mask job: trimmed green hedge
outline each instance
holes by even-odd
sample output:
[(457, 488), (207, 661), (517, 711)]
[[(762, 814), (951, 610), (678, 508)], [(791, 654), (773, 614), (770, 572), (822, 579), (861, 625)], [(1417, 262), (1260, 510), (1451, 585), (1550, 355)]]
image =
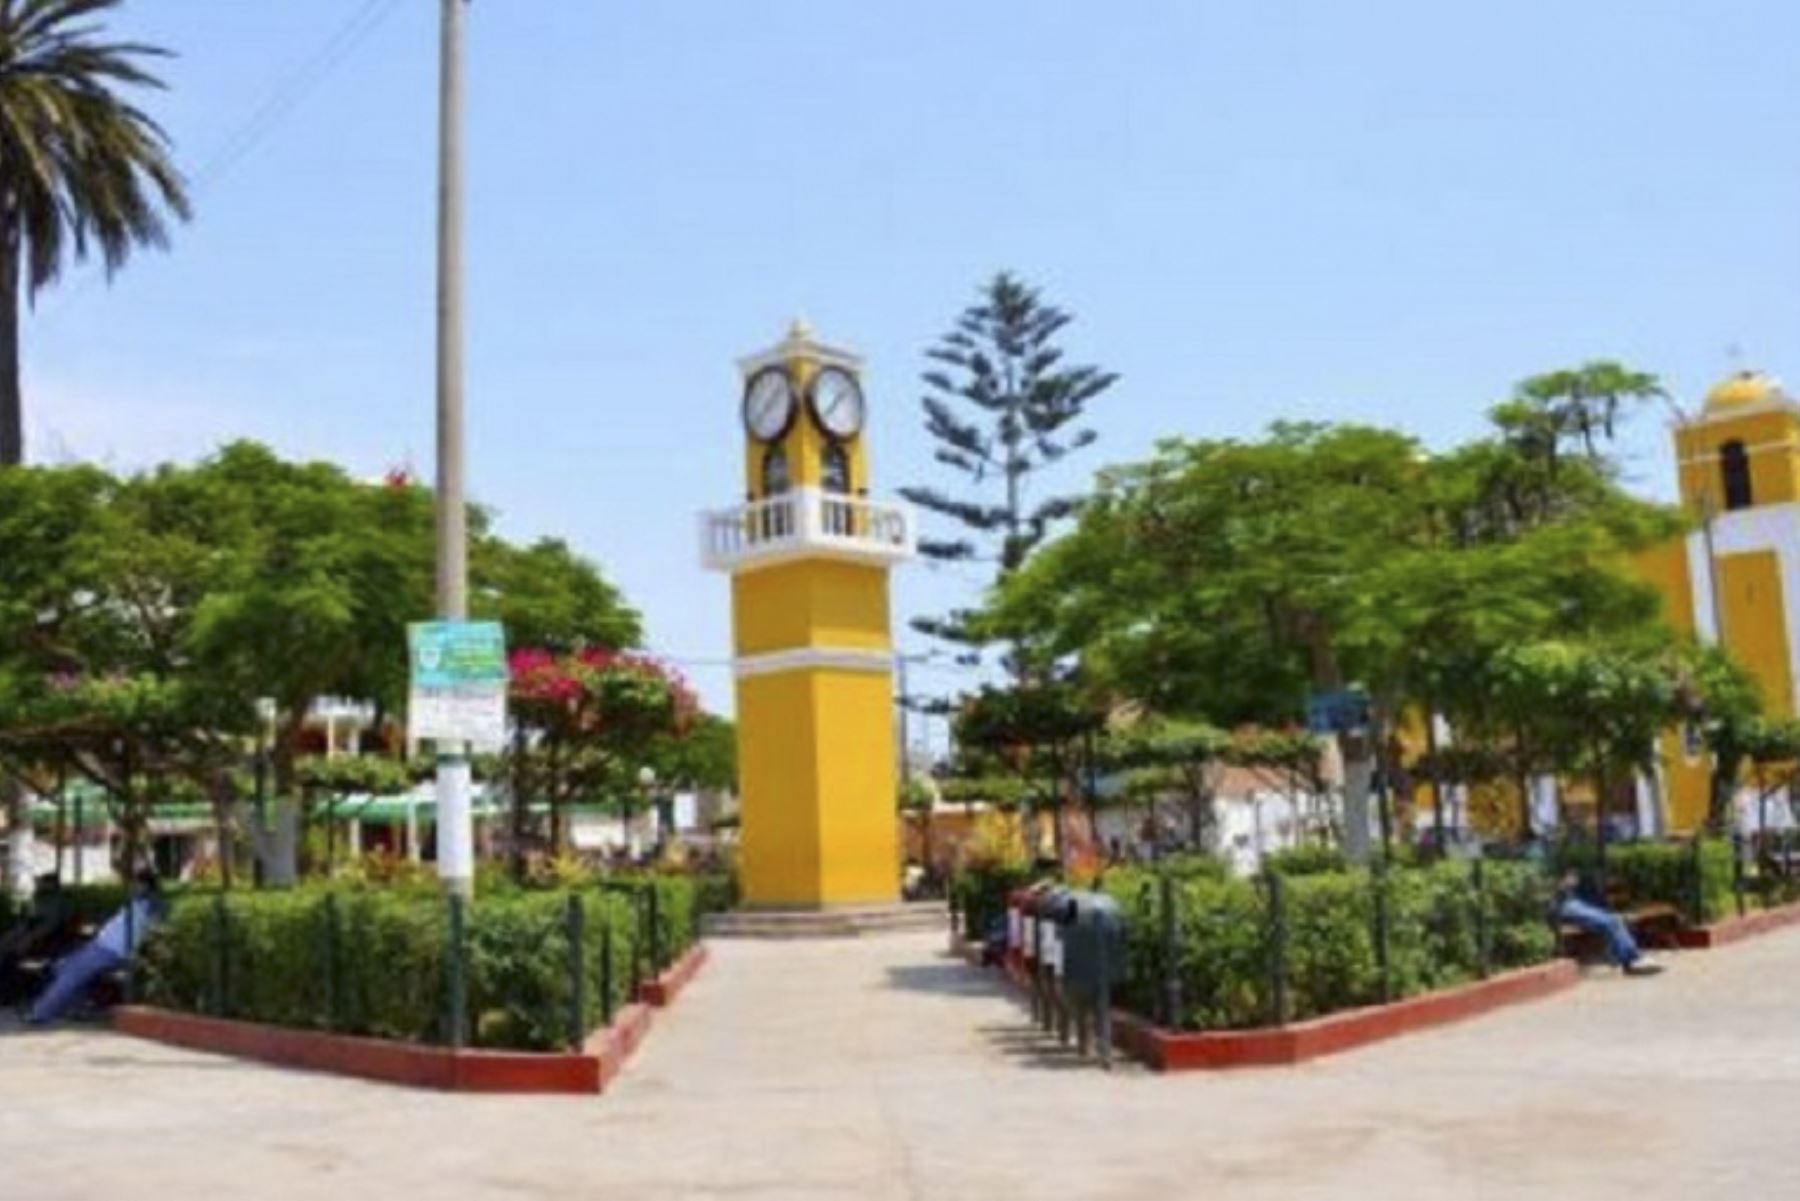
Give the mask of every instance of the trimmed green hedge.
[(1315, 844), (1278, 849), (1264, 856), (1263, 867), (1265, 871), (1278, 871), (1287, 876), (1298, 876), (1347, 871), (1351, 864), (1342, 850), (1334, 846), (1320, 846)]
[[(154, 1005), (262, 1022), (418, 1042), (448, 1042), (449, 906), (435, 890), (314, 886), (288, 891), (176, 897), (168, 918), (147, 945), (141, 979), (145, 998)], [(610, 982), (612, 1012), (628, 1001), (636, 964), (641, 978), (651, 975), (641, 932), (647, 910), (639, 904), (635, 890), (596, 888), (567, 891), (500, 891), (483, 895), (465, 909), (467, 1035), (473, 1046), (534, 1050), (569, 1046), (573, 1005), (569, 911), (570, 896), (581, 898), (582, 1032), (603, 1025), (603, 982)], [(692, 943), (697, 886), (685, 877), (655, 877), (647, 886), (656, 888), (665, 964)], [(601, 954), (610, 927), (610, 972)]]
[[(1266, 882), (1196, 875), (1174, 878), (1175, 974), (1181, 986), (1182, 1010), (1170, 1024), (1182, 1029), (1229, 1029), (1268, 1025), (1276, 1019), (1275, 968), (1277, 945), (1284, 947), (1288, 1019), (1299, 1020), (1380, 1001), (1384, 992), (1377, 948), (1377, 888), (1386, 890), (1390, 997), (1401, 997), (1474, 980), (1483, 970), (1480, 933), (1486, 933), (1488, 971), (1497, 971), (1547, 961), (1556, 949), (1547, 918), (1550, 883), (1535, 866), (1486, 862), (1479, 894), (1470, 864), (1454, 862), (1376, 875), (1363, 870), (1319, 871), (1283, 879), (1283, 939), (1277, 940)], [(1127, 961), (1121, 999), (1138, 1012), (1161, 1017), (1164, 972), (1159, 881), (1149, 869), (1123, 869), (1109, 873), (1104, 887), (1119, 901), (1126, 922)]]
[[(1696, 925), (1720, 919), (1735, 909), (1731, 842), (1725, 839), (1702, 839), (1700, 850), (1701, 912), (1695, 913), (1694, 856), (1692, 842), (1623, 842), (1608, 845), (1606, 853), (1606, 877), (1609, 896), (1626, 908), (1654, 903), (1675, 905), (1688, 920)], [(1560, 871), (1574, 870), (1591, 874), (1598, 860), (1592, 844), (1565, 844), (1558, 848), (1553, 859)]]

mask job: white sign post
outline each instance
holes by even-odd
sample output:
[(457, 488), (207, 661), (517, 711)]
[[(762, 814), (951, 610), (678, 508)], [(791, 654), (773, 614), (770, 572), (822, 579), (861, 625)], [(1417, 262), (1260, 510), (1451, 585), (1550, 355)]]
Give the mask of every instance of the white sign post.
[(412, 742), (429, 740), (436, 744), (439, 761), (437, 808), (438, 875), (445, 881), (469, 885), (475, 876), (468, 751), (500, 751), (505, 744), (508, 671), (503, 628), (494, 622), (432, 622), (409, 625), (410, 684), (407, 734)]

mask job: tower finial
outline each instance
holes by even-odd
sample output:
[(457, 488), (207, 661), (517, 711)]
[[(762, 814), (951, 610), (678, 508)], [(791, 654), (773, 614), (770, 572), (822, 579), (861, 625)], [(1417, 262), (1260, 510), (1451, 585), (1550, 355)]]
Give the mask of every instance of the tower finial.
[(790, 325), (786, 340), (792, 343), (809, 342), (815, 339), (815, 331), (804, 315), (796, 315)]

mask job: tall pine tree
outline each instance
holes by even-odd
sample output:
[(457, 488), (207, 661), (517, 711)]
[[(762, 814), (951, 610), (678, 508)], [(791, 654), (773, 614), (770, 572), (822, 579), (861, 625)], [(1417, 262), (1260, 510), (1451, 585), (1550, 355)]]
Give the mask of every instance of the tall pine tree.
[[(933, 365), (923, 374), (925, 427), (937, 444), (933, 457), (962, 476), (963, 489), (953, 494), (926, 485), (901, 489), (906, 499), (963, 527), (957, 538), (921, 540), (920, 553), (940, 561), (994, 562), (998, 579), (1016, 570), (1045, 538), (1054, 522), (1074, 513), (1080, 498), (1064, 495), (1030, 498), (1028, 484), (1033, 474), (1096, 440), (1095, 430), (1081, 425), (1088, 403), (1113, 385), (1118, 376), (1095, 366), (1067, 366), (1055, 339), (1073, 317), (1042, 299), (1038, 290), (1002, 271), (983, 288), (980, 297), (926, 355)], [(983, 639), (971, 628), (969, 611), (957, 610), (943, 616), (916, 618), (912, 625), (922, 633), (959, 644), (974, 655)]]

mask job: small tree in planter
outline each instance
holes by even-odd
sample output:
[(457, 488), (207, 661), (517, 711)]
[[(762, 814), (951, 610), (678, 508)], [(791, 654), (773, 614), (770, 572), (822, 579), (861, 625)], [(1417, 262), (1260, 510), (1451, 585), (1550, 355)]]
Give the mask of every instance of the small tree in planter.
[(1026, 786), (1029, 809), (1053, 813), (1058, 861), (1067, 867), (1067, 843), (1062, 810), (1067, 797), (1080, 787), (1077, 776), (1085, 743), (1104, 726), (1103, 715), (1089, 705), (1072, 684), (1064, 681), (1025, 683), (1011, 688), (986, 687), (966, 699), (956, 721), (957, 741), (962, 746), (983, 752), (1012, 769)]
[(295, 767), (302, 797), (302, 819), (309, 827), (316, 822), (323, 822), (325, 844), (322, 864), (313, 865), (330, 875), (337, 864), (337, 825), (348, 815), (341, 810), (351, 796), (377, 797), (398, 795), (410, 790), (416, 782), (406, 764), (398, 760), (372, 755), (347, 755), (335, 757), (315, 756), (301, 759)]
[(1636, 772), (1653, 770), (1658, 735), (1682, 715), (1683, 705), (1676, 663), (1668, 649), (1627, 644), (1544, 642), (1513, 649), (1503, 653), (1496, 669), (1508, 678), (1508, 687), (1534, 692), (1539, 698), (1546, 750), (1560, 770), (1588, 777), (1595, 793), (1595, 837), (1602, 872), (1605, 861), (1607, 801), (1612, 788)]

